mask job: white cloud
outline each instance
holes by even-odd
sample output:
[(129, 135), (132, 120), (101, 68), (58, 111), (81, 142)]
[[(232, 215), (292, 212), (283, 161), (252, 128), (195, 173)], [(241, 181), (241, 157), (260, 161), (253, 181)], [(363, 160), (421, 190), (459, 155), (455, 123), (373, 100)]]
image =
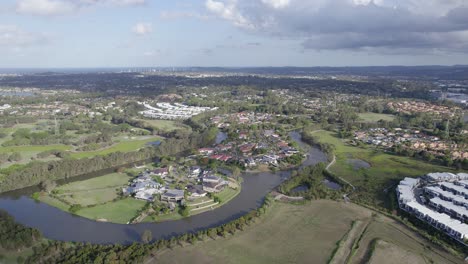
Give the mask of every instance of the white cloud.
[(81, 9), (85, 7), (98, 6), (138, 6), (146, 4), (148, 0), (18, 0), (16, 7), (16, 13), (26, 15), (49, 16), (56, 16), (65, 15), (78, 12)]
[(147, 4), (145, 3), (148, 1), (144, 0), (102, 0), (100, 1), (98, 0), (94, 2), (102, 2), (110, 4), (118, 5), (123, 6), (135, 6)]
[(276, 9), (279, 9), (287, 7), (290, 3), (290, 0), (261, 0), (263, 3)]
[(138, 35), (146, 35), (151, 33), (152, 31), (152, 26), (150, 23), (140, 22), (141, 23), (137, 23), (132, 29), (133, 33), (137, 34)]
[(4, 46), (17, 48), (27, 46), (46, 43), (47, 39), (44, 35), (29, 32), (22, 29), (17, 26), (13, 25), (0, 25), (0, 46)]
[(429, 51), (440, 50), (459, 52), (468, 52), (468, 38), (465, 34), (468, 30), (468, 2), (463, 0), (311, 0), (206, 0), (205, 5), (207, 10), (213, 14), (239, 27), (249, 29), (249, 32), (267, 36), (294, 39), (303, 42), (303, 48), (310, 49), (324, 50), (328, 49), (333, 50), (346, 49), (361, 50), (378, 49), (425, 50)]
[(68, 1), (50, 0), (18, 0), (16, 7), (16, 12), (20, 14), (34, 15), (43, 16), (54, 16), (67, 14), (76, 11), (77, 7), (78, 6)]
[(237, 26), (245, 28), (253, 28), (251, 22), (246, 19), (237, 8), (237, 0), (231, 0), (226, 3), (219, 1), (211, 0), (207, 0), (205, 3), (206, 8), (211, 12), (218, 16), (230, 21)]
[(152, 50), (150, 51), (145, 52), (142, 54), (146, 57), (152, 57), (157, 56), (161, 54), (161, 51), (159, 50)]
[(205, 20), (209, 19), (209, 16), (201, 14), (195, 12), (181, 11), (162, 11), (160, 14), (160, 18), (163, 19), (169, 20), (174, 19), (193, 18), (196, 19)]

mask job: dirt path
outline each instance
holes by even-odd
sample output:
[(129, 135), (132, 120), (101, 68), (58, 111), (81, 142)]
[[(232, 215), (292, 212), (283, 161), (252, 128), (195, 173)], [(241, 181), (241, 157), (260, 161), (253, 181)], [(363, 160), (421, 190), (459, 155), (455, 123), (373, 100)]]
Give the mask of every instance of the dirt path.
[(187, 206), (191, 207), (200, 205), (208, 203), (212, 203), (213, 201), (214, 200), (209, 200), (207, 201), (206, 201), (194, 204), (187, 204)]
[[(333, 155), (333, 158), (331, 162), (327, 165), (325, 169), (329, 172), (331, 173), (329, 169), (332, 166), (336, 163), (336, 155)], [(338, 177), (339, 179), (347, 184), (353, 188), (353, 192), (356, 189), (354, 185), (353, 185), (348, 181), (341, 177)]]
[(336, 160), (336, 156), (334, 155), (333, 154), (333, 158), (331, 162), (327, 165), (325, 169), (328, 171), (331, 166), (335, 164)]
[(285, 202), (290, 201), (300, 201), (304, 200), (304, 197), (298, 196), (288, 196), (283, 194), (276, 191), (272, 191), (271, 194), (274, 198), (274, 200), (285, 201)]
[(218, 202), (216, 203), (215, 203), (202, 207), (191, 209), (190, 212), (195, 211), (201, 210), (204, 209), (215, 206), (219, 204), (219, 202)]

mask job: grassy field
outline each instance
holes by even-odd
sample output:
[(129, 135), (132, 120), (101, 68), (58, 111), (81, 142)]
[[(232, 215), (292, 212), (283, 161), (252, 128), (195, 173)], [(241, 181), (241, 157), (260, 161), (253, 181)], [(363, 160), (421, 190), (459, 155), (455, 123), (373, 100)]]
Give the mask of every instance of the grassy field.
[(45, 145), (35, 146), (37, 145), (31, 146), (32, 145), (24, 146), (18, 146), (0, 147), (0, 153), (5, 153), (18, 152), (22, 153), (27, 152), (33, 152), (37, 153), (46, 151), (51, 150), (60, 150), (64, 151), (72, 149), (71, 148), (71, 146), (70, 146), (59, 144), (55, 145)]
[[(121, 200), (113, 201), (118, 195), (118, 190), (127, 184), (131, 178), (124, 173), (114, 173), (86, 180), (74, 182), (60, 186), (54, 189), (55, 194), (59, 199), (43, 193), (39, 197), (40, 201), (68, 212), (71, 204), (80, 204), (83, 208), (78, 210), (75, 214), (94, 220), (103, 220), (116, 223), (126, 223), (134, 217), (137, 213), (147, 202), (129, 197)], [(96, 205), (91, 207), (86, 207), (90, 205)]]
[(367, 112), (369, 113), (360, 113), (359, 115), (359, 119), (364, 122), (371, 123), (375, 123), (381, 120), (388, 121), (393, 121), (395, 117), (394, 115), (386, 114), (382, 114)]
[[(389, 218), (379, 215), (372, 218), (367, 228), (363, 231), (355, 242), (354, 250), (353, 254), (350, 258), (350, 263), (365, 263), (369, 260), (373, 263), (463, 263), (463, 260), (456, 257), (441, 249), (435, 245), (415, 234), (403, 225)], [(376, 243), (374, 248), (371, 244)]]
[(394, 244), (387, 242), (383, 240), (376, 240), (375, 250), (371, 257), (369, 261), (370, 264), (391, 264), (395, 263), (406, 264), (425, 264), (429, 262), (428, 260), (421, 255), (414, 253)]
[(99, 220), (104, 220), (115, 223), (119, 223), (124, 224), (130, 221), (134, 217), (136, 216), (138, 211), (146, 204), (146, 202), (129, 197), (116, 202), (112, 202), (97, 206), (93, 207), (80, 209), (76, 214), (90, 219)]
[[(30, 162), (33, 158), (35, 159), (37, 154), (41, 152), (52, 150), (60, 150), (64, 151), (69, 150), (73, 147), (60, 144), (56, 145), (32, 146), (14, 146), (4, 147), (0, 146), (0, 154), (3, 153), (10, 154), (14, 152), (18, 152), (21, 156), (21, 160), (17, 162), (6, 162), (0, 165), (0, 167), (5, 168), (10, 166), (14, 164), (25, 164)], [(59, 158), (51, 157), (47, 158), (41, 159), (39, 160), (43, 161), (55, 160)]]
[[(462, 259), (458, 259), (434, 247), (427, 249), (428, 243), (404, 227), (400, 226), (387, 218), (373, 220), (372, 211), (354, 204), (322, 200), (320, 201), (313, 201), (304, 205), (295, 205), (279, 203), (274, 203), (267, 213), (254, 224), (243, 231), (234, 235), (214, 240), (209, 239), (204, 242), (163, 251), (155, 256), (151, 263), (291, 263), (327, 263), (337, 246), (337, 242), (348, 232), (353, 221), (375, 222), (375, 226), (369, 227), (361, 239), (359, 248), (351, 259), (351, 263), (359, 263), (362, 259), (360, 254), (368, 252), (368, 241), (380, 236), (388, 236), (391, 241), (404, 245), (406, 249), (417, 254), (421, 254), (437, 263), (463, 263)], [(381, 225), (384, 231), (377, 231)], [(359, 231), (355, 237), (360, 238)]]
[[(365, 194), (368, 200), (376, 199), (375, 205), (383, 206), (388, 208), (390, 202), (388, 192), (395, 183), (395, 180), (399, 180), (405, 177), (418, 177), (430, 172), (440, 172), (442, 171), (453, 172), (452, 168), (434, 165), (417, 159), (390, 154), (370, 148), (363, 148), (346, 145), (335, 133), (326, 131), (321, 131), (313, 134), (320, 142), (329, 143), (335, 145), (336, 149), (336, 163), (329, 168), (336, 175), (352, 183), (354, 186), (359, 187), (364, 191), (357, 195)], [(349, 162), (350, 159), (358, 159), (366, 162), (370, 164), (371, 168), (363, 168), (356, 170)]]
[(118, 191), (115, 189), (119, 189), (128, 184), (130, 177), (124, 173), (115, 173), (82, 181), (70, 183), (56, 188), (57, 193), (56, 195), (70, 204), (79, 204), (83, 206), (93, 205), (108, 202), (118, 197)]
[(144, 119), (136, 119), (143, 122), (148, 126), (155, 128), (155, 129), (167, 132), (173, 131), (177, 129), (185, 128), (186, 129), (187, 127), (175, 121), (167, 120), (162, 120)]
[(74, 152), (70, 154), (74, 158), (79, 158), (77, 159), (91, 157), (99, 155), (104, 155), (119, 151), (122, 152), (128, 152), (137, 150), (141, 148), (147, 144), (147, 143), (163, 139), (160, 137), (151, 137), (146, 139), (138, 140), (132, 140), (119, 142), (108, 148), (96, 151), (80, 152)]

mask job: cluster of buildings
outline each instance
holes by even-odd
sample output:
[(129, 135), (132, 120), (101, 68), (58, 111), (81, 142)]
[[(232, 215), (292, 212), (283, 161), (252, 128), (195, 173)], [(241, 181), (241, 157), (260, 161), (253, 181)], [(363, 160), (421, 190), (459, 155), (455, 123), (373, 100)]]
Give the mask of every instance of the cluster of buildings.
[(10, 109), (12, 106), (8, 104), (3, 104), (5, 105), (1, 105), (0, 108), (0, 114), (3, 114), (4, 111)]
[(74, 116), (82, 114), (86, 114), (91, 116), (96, 114), (98, 112), (93, 112), (91, 108), (76, 104), (65, 103), (60, 101), (58, 101), (51, 103), (44, 103), (21, 105), (9, 105), (7, 104), (0, 107), (0, 113), (5, 115), (28, 116), (33, 116), (38, 117), (58, 114), (69, 115)]
[(367, 130), (355, 132), (355, 136), (354, 139), (370, 144), (387, 148), (391, 148), (399, 144), (403, 148), (409, 149), (418, 152), (425, 151), (434, 155), (435, 157), (440, 156), (444, 156), (448, 153), (453, 160), (461, 160), (468, 159), (468, 152), (466, 146), (450, 143), (442, 140), (436, 136), (430, 136), (423, 133), (418, 130), (397, 128), (393, 129), (379, 128), (371, 128)]
[(203, 170), (198, 166), (191, 166), (186, 175), (190, 182), (182, 189), (170, 188), (174, 178), (170, 176), (171, 172), (171, 168), (160, 168), (152, 170), (148, 170), (141, 173), (126, 187), (122, 190), (124, 195), (131, 195), (137, 199), (139, 199), (151, 202), (159, 195), (161, 201), (168, 202), (182, 202), (185, 198), (194, 199), (205, 196), (209, 193), (217, 193), (221, 191), (227, 186), (229, 185), (229, 182), (217, 176), (211, 171), (207, 170)]
[(231, 123), (251, 125), (264, 123), (265, 122), (269, 122), (275, 116), (267, 113), (245, 112), (241, 112), (239, 113), (218, 115), (211, 118), (211, 122), (219, 128), (224, 128), (229, 127)]
[(177, 120), (184, 120), (207, 111), (213, 111), (219, 109), (216, 107), (212, 108), (208, 107), (202, 107), (188, 106), (183, 104), (175, 103), (156, 103), (156, 107), (154, 107), (145, 102), (138, 102), (138, 104), (142, 105), (147, 109), (139, 113), (144, 116), (150, 118), (156, 119)]
[(422, 102), (416, 101), (401, 101), (396, 102), (388, 102), (387, 107), (391, 110), (400, 113), (406, 114), (423, 113), (429, 113), (440, 116), (444, 116), (453, 117), (461, 109), (457, 107), (450, 107)]
[(456, 174), (448, 173), (431, 173), (419, 178), (406, 178), (400, 182), (396, 190), (400, 209), (401, 209), (413, 215), (445, 233), (451, 237), (463, 243), (468, 239), (468, 199), (468, 173), (462, 173)]
[(201, 155), (208, 158), (224, 162), (235, 161), (247, 167), (254, 167), (260, 164), (265, 164), (275, 166), (277, 166), (280, 161), (286, 158), (299, 153), (299, 150), (293, 147), (273, 130), (262, 130), (258, 133), (251, 133), (247, 131), (239, 131), (238, 138), (232, 139), (225, 143), (216, 144), (214, 147), (206, 148), (200, 148), (197, 152)]

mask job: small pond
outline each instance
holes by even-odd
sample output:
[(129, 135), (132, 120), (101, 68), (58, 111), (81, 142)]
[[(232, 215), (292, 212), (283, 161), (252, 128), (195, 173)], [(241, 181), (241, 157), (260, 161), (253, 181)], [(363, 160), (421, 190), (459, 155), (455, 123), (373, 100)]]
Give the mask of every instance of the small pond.
[(329, 188), (335, 190), (339, 190), (343, 187), (341, 185), (335, 182), (328, 179), (326, 179), (322, 182)]
[(352, 165), (355, 170), (357, 170), (363, 168), (370, 168), (371, 166), (370, 164), (362, 160), (358, 159), (348, 159), (347, 162), (348, 164)]

